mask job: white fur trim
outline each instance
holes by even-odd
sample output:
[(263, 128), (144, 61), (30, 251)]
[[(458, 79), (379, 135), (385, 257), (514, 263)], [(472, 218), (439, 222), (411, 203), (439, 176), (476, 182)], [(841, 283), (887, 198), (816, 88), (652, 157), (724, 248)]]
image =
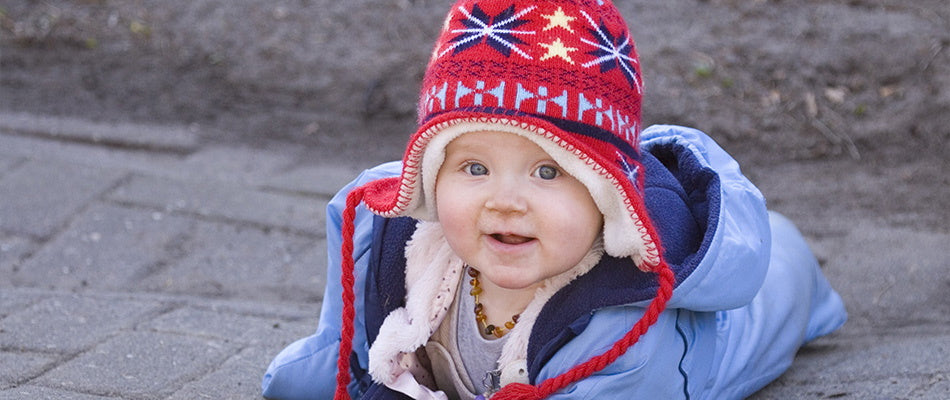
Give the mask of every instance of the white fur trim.
[(423, 346), (438, 327), (455, 297), (455, 292), (464, 266), (445, 241), (440, 224), (421, 222), (406, 247), (407, 269), (406, 273), (407, 293), (406, 306), (395, 310), (388, 315), (381, 326), (376, 340), (369, 351), (369, 372), (376, 382), (389, 384), (405, 370), (399, 366), (403, 354), (410, 353)]

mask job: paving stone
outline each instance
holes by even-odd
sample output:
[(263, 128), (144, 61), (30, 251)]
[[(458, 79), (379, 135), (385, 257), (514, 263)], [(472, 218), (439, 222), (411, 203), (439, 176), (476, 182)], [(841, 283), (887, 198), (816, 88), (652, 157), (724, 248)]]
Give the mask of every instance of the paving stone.
[(33, 241), (25, 237), (12, 235), (5, 235), (0, 232), (0, 286), (10, 285), (14, 271), (22, 259), (28, 254), (34, 252), (37, 246)]
[(0, 387), (7, 387), (33, 377), (39, 374), (47, 367), (57, 361), (55, 357), (43, 354), (26, 352), (22, 353), (16, 352), (0, 352)]
[(214, 369), (239, 350), (232, 345), (218, 340), (179, 335), (143, 332), (130, 332), (112, 338), (38, 378), (34, 383), (69, 390), (139, 399), (164, 399), (182, 387), (185, 383), (196, 379)]
[(836, 334), (816, 340), (800, 350), (792, 367), (776, 381), (758, 393), (753, 399), (773, 399), (850, 398), (928, 398), (940, 399), (949, 397), (933, 397), (912, 395), (911, 391), (927, 392), (939, 389), (940, 377), (950, 376), (946, 360), (950, 359), (950, 333), (939, 333), (940, 329), (914, 327), (898, 331), (886, 336), (872, 336), (845, 329)]
[(326, 200), (258, 191), (237, 185), (211, 181), (191, 182), (175, 181), (156, 177), (138, 176), (115, 192), (110, 198), (118, 201), (144, 205), (169, 210), (181, 211), (270, 226), (287, 228), (315, 235), (324, 235)]
[(148, 152), (105, 147), (88, 144), (55, 141), (28, 137), (5, 135), (0, 128), (0, 178), (6, 173), (4, 167), (18, 166), (26, 159), (41, 153), (48, 158), (105, 169), (114, 168), (177, 181), (216, 180), (239, 186), (328, 198), (356, 177), (364, 168), (341, 165), (302, 165), (298, 160), (303, 157), (294, 152), (287, 154), (279, 152), (227, 147), (211, 147), (190, 155)]
[[(932, 378), (926, 377), (913, 376), (909, 377), (894, 377), (864, 381), (837, 381), (817, 384), (811, 383), (798, 383), (784, 385), (780, 382), (776, 382), (750, 397), (749, 400), (801, 400), (824, 399), (869, 399), (888, 400), (911, 399), (947, 399), (948, 397), (930, 395), (936, 392), (927, 387)], [(915, 388), (921, 388), (927, 392), (915, 394)]]
[(100, 145), (58, 141), (54, 140), (32, 137), (5, 135), (0, 128), (0, 155), (28, 159), (37, 159), (39, 154), (44, 159), (77, 164), (103, 169), (115, 169), (139, 172), (152, 175), (182, 177), (181, 167), (182, 155), (175, 153), (160, 153), (100, 146)]
[(213, 338), (241, 343), (247, 343), (247, 339), (255, 340), (253, 337), (245, 338), (249, 331), (255, 330), (259, 331), (265, 328), (273, 330), (275, 325), (279, 326), (281, 320), (277, 318), (269, 318), (241, 315), (191, 307), (185, 307), (162, 316), (148, 323), (143, 327), (157, 331)]
[(268, 149), (214, 146), (206, 148), (187, 157), (182, 163), (182, 167), (173, 170), (187, 174), (180, 177), (193, 177), (197, 175), (215, 180), (262, 188), (267, 188), (277, 191), (296, 193), (330, 198), (340, 189), (358, 176), (364, 168), (350, 165), (334, 165), (302, 164), (300, 160), (307, 158), (302, 150), (297, 148)]
[(4, 155), (0, 154), (0, 178), (7, 173), (17, 165), (24, 161), (21, 158), (8, 155)]
[(260, 383), (267, 366), (274, 354), (270, 354), (266, 349), (257, 347), (249, 347), (229, 359), (219, 368), (199, 380), (189, 383), (167, 400), (220, 399), (224, 400), (251, 399), (261, 398), (261, 392)]
[(231, 313), (254, 316), (272, 317), (289, 321), (310, 321), (314, 316), (319, 315), (321, 305), (318, 301), (309, 303), (292, 301), (272, 302), (266, 302), (250, 299), (207, 298), (196, 298), (192, 296), (184, 296), (157, 294), (149, 297), (154, 297), (168, 301), (182, 301), (193, 307), (223, 313)]
[(124, 290), (134, 283), (154, 272), (175, 259), (183, 256), (182, 244), (187, 241), (194, 221), (149, 210), (127, 208), (105, 204), (97, 204), (76, 218), (67, 229), (25, 262), (9, 279), (19, 285), (62, 289), (77, 288), (90, 288)]
[(177, 126), (155, 126), (140, 124), (116, 123), (102, 123), (67, 117), (42, 116), (26, 113), (0, 112), (0, 129), (26, 134), (122, 146), (175, 151), (190, 151), (198, 145), (198, 136), (196, 131)]
[[(909, 330), (885, 336), (876, 336), (868, 337), (864, 335), (857, 337), (847, 335), (833, 336), (821, 341), (815, 341), (819, 345), (828, 346), (835, 351), (812, 352), (806, 351), (799, 354), (802, 367), (807, 363), (811, 366), (805, 368), (794, 365), (782, 378), (803, 382), (812, 382), (830, 380), (865, 380), (884, 379), (894, 376), (921, 376), (944, 373), (950, 373), (950, 366), (947, 362), (950, 358), (950, 333), (927, 332), (919, 330)], [(810, 362), (815, 356), (824, 359), (822, 368), (814, 368), (815, 364)]]
[(911, 398), (932, 399), (950, 399), (950, 373), (945, 373), (932, 376), (929, 381), (923, 384), (914, 390), (909, 397)]
[(859, 221), (849, 225), (848, 233), (839, 237), (825, 239), (826, 245), (834, 249), (827, 253), (827, 260), (824, 265), (824, 272), (843, 298), (848, 299), (849, 324), (859, 324), (865, 326), (881, 326), (917, 324), (923, 321), (935, 321), (950, 324), (950, 302), (947, 294), (950, 287), (950, 278), (946, 244), (950, 242), (950, 234), (898, 228), (891, 228), (866, 221)]
[(315, 333), (318, 322), (318, 315), (311, 318), (299, 321), (282, 321), (270, 326), (255, 326), (247, 330), (242, 337), (246, 342), (251, 343), (256, 347), (267, 351), (268, 356), (264, 364), (266, 366), (272, 358), (288, 345), (300, 339), (311, 335)]
[[(303, 252), (313, 239), (275, 231), (266, 232), (254, 227), (242, 227), (221, 223), (199, 222), (185, 247), (185, 256), (166, 268), (141, 280), (136, 286), (151, 291), (193, 294), (203, 296), (263, 300), (267, 301), (284, 300), (298, 301), (308, 295), (312, 295), (311, 285), (319, 284), (316, 270), (308, 281), (290, 282), (291, 271), (302, 267), (295, 257)], [(308, 292), (296, 292), (295, 285), (308, 288)]]
[(216, 180), (238, 183), (245, 185), (256, 185), (268, 181), (270, 177), (279, 171), (285, 170), (294, 165), (299, 150), (289, 149), (280, 152), (264, 150), (258, 148), (236, 147), (208, 146), (189, 156), (183, 161), (181, 170), (191, 174), (196, 174)]
[(322, 301), (323, 294), (326, 283), (327, 257), (326, 239), (320, 239), (307, 245), (307, 250), (294, 258), (288, 268), (285, 283), (286, 288), (300, 297), (295, 299), (287, 298), (287, 301), (317, 302)]
[(0, 179), (0, 193), (3, 193), (3, 200), (0, 204), (0, 230), (43, 237), (48, 237), (66, 224), (70, 217), (87, 204), (95, 197), (114, 185), (126, 173), (115, 170), (104, 170), (80, 165), (56, 162), (48, 160), (33, 160)]
[(154, 302), (127, 300), (119, 302), (72, 295), (52, 297), (13, 313), (1, 320), (2, 326), (0, 330), (0, 348), (24, 351), (54, 352), (67, 354), (84, 350), (94, 345), (119, 330), (133, 325), (149, 314), (157, 311), (162, 303)]
[(192, 307), (184, 307), (162, 316), (142, 326), (142, 328), (162, 332), (183, 334), (204, 337), (210, 337), (227, 341), (231, 341), (259, 348), (269, 348), (279, 350), (296, 339), (312, 334), (316, 327), (316, 317), (311, 321), (289, 321), (284, 318), (241, 315), (212, 309), (203, 309)]
[(15, 288), (4, 288), (0, 293), (0, 330), (4, 325), (2, 322), (2, 318), (8, 315), (19, 311), (39, 301), (43, 298), (43, 295)]
[(344, 165), (298, 165), (291, 169), (274, 174), (262, 185), (300, 192), (317, 194), (330, 198), (346, 185), (355, 179), (362, 172), (361, 168)]
[(0, 391), (0, 400), (22, 400), (24, 399), (37, 400), (115, 400), (112, 398), (73, 392), (39, 386), (20, 386)]

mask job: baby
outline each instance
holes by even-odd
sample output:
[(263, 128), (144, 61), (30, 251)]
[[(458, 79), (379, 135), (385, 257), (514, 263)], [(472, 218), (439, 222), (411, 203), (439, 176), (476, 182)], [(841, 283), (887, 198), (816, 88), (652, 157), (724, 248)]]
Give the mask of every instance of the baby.
[(669, 125), (640, 129), (642, 77), (630, 32), (615, 6), (604, 0), (462, 0), (451, 8), (426, 71), (419, 103), (420, 129), (411, 137), (402, 163), (385, 164), (366, 172), (334, 198), (328, 209), (329, 280), (317, 332), (287, 347), (272, 361), (263, 381), (264, 397), (293, 399), (358, 398), (474, 399), (547, 398), (744, 398), (782, 374), (802, 344), (841, 327), (847, 317), (840, 299), (828, 284), (800, 234), (787, 219), (767, 211), (761, 193), (741, 174), (734, 160), (707, 136), (693, 129)]

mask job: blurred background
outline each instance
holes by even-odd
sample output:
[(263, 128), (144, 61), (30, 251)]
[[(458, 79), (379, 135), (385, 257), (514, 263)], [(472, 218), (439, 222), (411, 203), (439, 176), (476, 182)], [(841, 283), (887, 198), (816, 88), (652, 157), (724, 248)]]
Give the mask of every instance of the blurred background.
[[(230, 0), (71, 0), (25, 1), (3, 0), (0, 7), (0, 109), (45, 114), (77, 116), (102, 121), (129, 120), (199, 127), (205, 141), (265, 144), (276, 142), (311, 147), (316, 158), (358, 159), (368, 164), (400, 157), (403, 144), (413, 129), (418, 86), (431, 46), (449, 4), (446, 0), (282, 0), (274, 1)], [(672, 123), (694, 126), (711, 134), (744, 160), (798, 160), (873, 157), (946, 150), (950, 128), (950, 9), (944, 0), (826, 0), (792, 1), (675, 0), (659, 2), (625, 0), (616, 2), (628, 20), (638, 46), (646, 83), (644, 123)]]

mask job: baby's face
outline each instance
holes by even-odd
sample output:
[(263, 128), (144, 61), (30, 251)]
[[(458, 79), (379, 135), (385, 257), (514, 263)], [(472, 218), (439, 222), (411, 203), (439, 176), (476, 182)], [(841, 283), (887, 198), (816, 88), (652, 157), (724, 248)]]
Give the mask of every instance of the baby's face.
[(446, 156), (437, 176), (435, 197), (438, 217), (449, 245), (463, 261), (481, 271), (483, 278), (500, 287), (514, 290), (533, 289), (544, 280), (571, 269), (588, 253), (601, 231), (602, 216), (585, 186), (573, 177), (563, 172), (558, 164), (538, 146), (526, 138), (506, 132), (483, 131), (464, 134), (446, 146)]

